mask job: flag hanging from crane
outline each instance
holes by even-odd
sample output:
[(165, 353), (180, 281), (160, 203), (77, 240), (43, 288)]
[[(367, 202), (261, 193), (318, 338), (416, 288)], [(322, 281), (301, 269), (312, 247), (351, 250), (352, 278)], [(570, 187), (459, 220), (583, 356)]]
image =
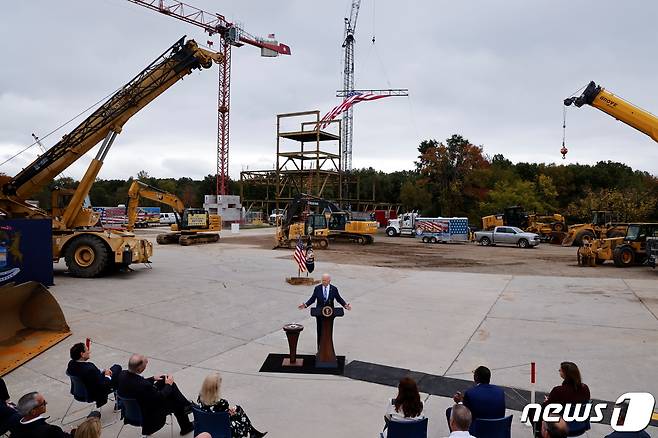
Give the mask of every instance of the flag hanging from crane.
[(293, 258), (297, 264), (300, 272), (304, 272), (307, 270), (306, 265), (306, 254), (304, 246), (302, 242), (301, 237), (298, 238)]
[(327, 113), (320, 121), (320, 128), (325, 128), (331, 120), (335, 119), (339, 115), (357, 103), (364, 101), (370, 101), (392, 96), (387, 94), (363, 93), (355, 91), (343, 100), (343, 102)]

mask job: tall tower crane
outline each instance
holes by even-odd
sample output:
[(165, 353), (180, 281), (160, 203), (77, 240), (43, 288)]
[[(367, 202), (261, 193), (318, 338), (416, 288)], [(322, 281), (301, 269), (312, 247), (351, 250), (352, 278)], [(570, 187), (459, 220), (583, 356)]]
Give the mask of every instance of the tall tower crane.
[[(218, 115), (217, 152), (217, 176), (216, 189), (218, 195), (225, 195), (227, 190), (229, 146), (230, 75), (231, 69), (231, 46), (240, 47), (246, 44), (261, 48), (261, 56), (272, 57), (291, 54), (290, 46), (260, 37), (255, 37), (237, 25), (226, 20), (223, 15), (204, 11), (184, 3), (172, 0), (127, 0), (136, 4), (200, 27), (211, 36), (219, 35), (219, 52), (224, 58), (224, 62), (220, 64), (219, 73)], [(208, 45), (212, 45), (211, 40)]]
[[(345, 19), (344, 41), (342, 46), (344, 49), (344, 61), (343, 84), (344, 100), (348, 99), (354, 91), (355, 84), (354, 73), (354, 55), (355, 33), (361, 0), (352, 0), (350, 17)], [(353, 131), (353, 109), (350, 107), (343, 116), (341, 132), (342, 136), (341, 141), (343, 149), (341, 160), (343, 164), (343, 170), (348, 171), (352, 170), (352, 153)]]

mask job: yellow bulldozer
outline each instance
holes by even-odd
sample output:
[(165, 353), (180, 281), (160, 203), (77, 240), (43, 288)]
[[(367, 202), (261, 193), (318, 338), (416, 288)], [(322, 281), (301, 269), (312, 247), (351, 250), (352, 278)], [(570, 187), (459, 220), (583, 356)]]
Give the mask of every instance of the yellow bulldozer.
[(592, 211), (592, 222), (583, 224), (577, 224), (569, 226), (566, 237), (562, 240), (562, 246), (582, 246), (585, 239), (592, 241), (596, 239), (613, 238), (622, 237), (626, 235), (628, 224), (617, 221), (617, 215), (611, 211)]
[(577, 255), (579, 265), (584, 266), (593, 266), (600, 265), (608, 261), (612, 260), (617, 267), (626, 267), (644, 263), (647, 259), (647, 237), (658, 237), (658, 223), (633, 223), (628, 225), (626, 234), (622, 237), (595, 239), (589, 237), (584, 237), (582, 245), (579, 247)]

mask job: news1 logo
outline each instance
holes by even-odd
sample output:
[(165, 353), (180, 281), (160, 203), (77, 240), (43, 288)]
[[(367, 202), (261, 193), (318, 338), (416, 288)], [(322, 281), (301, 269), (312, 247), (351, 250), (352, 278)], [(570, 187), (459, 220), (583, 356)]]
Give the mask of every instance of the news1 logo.
[[(637, 432), (645, 429), (651, 421), (656, 400), (652, 394), (644, 392), (630, 392), (622, 395), (616, 400), (610, 423), (613, 430), (621, 432)], [(525, 405), (520, 420), (524, 423), (528, 421), (537, 422), (541, 419), (545, 422), (557, 422), (562, 418), (567, 422), (583, 422), (588, 420), (593, 423), (601, 422), (604, 418), (603, 412), (607, 407), (607, 403), (601, 403), (553, 404), (549, 404), (543, 407), (537, 403)], [(623, 421), (619, 424), (620, 416)]]

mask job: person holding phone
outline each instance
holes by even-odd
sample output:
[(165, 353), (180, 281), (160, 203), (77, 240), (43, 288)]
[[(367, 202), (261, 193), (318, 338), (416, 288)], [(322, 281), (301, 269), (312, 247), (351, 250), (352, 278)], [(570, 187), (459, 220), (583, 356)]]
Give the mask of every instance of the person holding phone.
[(66, 371), (68, 375), (80, 378), (84, 384), (90, 396), (96, 403), (97, 407), (101, 407), (107, 403), (108, 397), (117, 387), (117, 378), (122, 369), (121, 365), (115, 364), (109, 369), (100, 370), (95, 364), (89, 361), (91, 354), (90, 348), (91, 344), (88, 337), (85, 343), (77, 343), (70, 348), (70, 359)]

